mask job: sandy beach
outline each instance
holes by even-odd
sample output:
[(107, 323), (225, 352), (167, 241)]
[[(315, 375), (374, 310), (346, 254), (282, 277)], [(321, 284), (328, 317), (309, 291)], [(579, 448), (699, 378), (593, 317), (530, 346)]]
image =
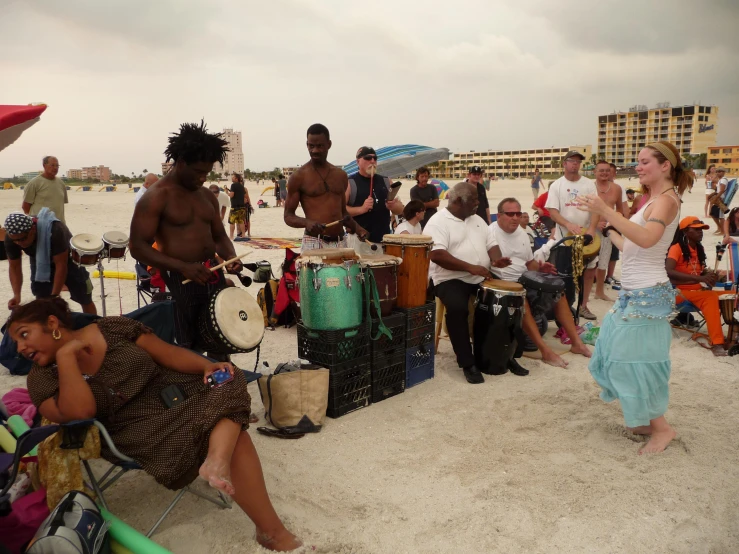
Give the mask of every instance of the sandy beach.
[[(278, 513), (306, 544), (305, 552), (332, 553), (635, 553), (730, 554), (739, 552), (739, 443), (735, 426), (739, 416), (739, 357), (716, 358), (680, 331), (673, 339), (670, 407), (666, 415), (679, 436), (661, 456), (637, 456), (642, 440), (625, 432), (618, 403), (603, 404), (584, 357), (566, 354), (567, 369), (554, 368), (528, 358), (521, 360), (531, 375), (487, 377), (484, 386), (469, 386), (457, 366), (449, 341), (442, 341), (436, 360), (436, 378), (392, 398), (335, 420), (327, 418), (322, 432), (294, 441), (282, 441), (249, 431), (261, 457), (267, 485)], [(152, 538), (177, 554), (264, 552), (254, 541), (254, 525), (238, 507), (224, 511), (192, 495), (186, 495)], [(117, 193), (70, 191), (65, 217), (73, 234), (129, 230), (135, 195), (120, 186)], [(107, 494), (112, 512), (140, 531), (147, 531), (175, 493), (159, 486), (142, 471), (125, 475)], [(296, 327), (265, 332), (260, 357), (272, 366), (297, 357)], [(284, 225), (282, 208), (255, 209), (251, 229), (254, 237), (300, 237), (302, 232)], [(125, 313), (137, 308), (135, 281), (107, 279), (106, 284), (108, 315)], [(503, 197), (517, 196), (528, 211), (533, 197), (527, 180), (494, 181), (488, 194), (493, 209)], [(703, 216), (703, 179), (685, 196), (681, 214)], [(0, 219), (21, 208), (22, 190), (0, 191)], [(254, 249), (244, 261), (269, 260), (277, 269), (285, 251)], [(0, 366), (0, 394), (25, 385), (25, 377), (12, 377)], [(703, 239), (711, 268), (715, 257), (713, 223)], [(256, 385), (251, 384), (252, 408), (264, 426), (263, 408)], [(106, 269), (133, 271), (135, 261), (128, 257), (125, 261), (106, 263)], [(0, 279), (0, 303), (3, 307), (12, 294), (8, 277)], [(254, 368), (255, 354), (234, 355), (234, 362), (246, 369)], [(600, 319), (611, 306), (605, 301), (591, 300), (589, 306)], [(28, 259), (25, 255), (23, 301), (31, 300)], [(251, 183), (247, 186), (254, 204), (266, 185)], [(401, 188), (400, 199), (409, 200), (410, 181)], [(99, 283), (95, 279), (93, 296), (100, 312)], [(237, 255), (247, 251), (246, 243), (236, 243)], [(637, 187), (639, 181), (618, 180), (623, 185)], [(260, 197), (274, 206), (273, 193)], [(247, 289), (256, 297), (259, 284)], [(202, 491), (208, 488), (203, 481), (195, 483)], [(0, 267), (7, 276), (7, 260)]]

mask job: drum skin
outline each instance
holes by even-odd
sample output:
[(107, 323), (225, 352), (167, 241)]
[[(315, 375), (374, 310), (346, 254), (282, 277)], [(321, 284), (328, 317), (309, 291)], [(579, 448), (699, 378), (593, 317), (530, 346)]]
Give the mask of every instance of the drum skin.
[(235, 287), (227, 287), (219, 291), (211, 297), (207, 308), (202, 314), (198, 321), (199, 341), (208, 353), (222, 353), (229, 354), (250, 352), (258, 347), (262, 340), (264, 332), (264, 322), (261, 308), (253, 297), (245, 290)]
[[(383, 239), (385, 252), (386, 254), (402, 258), (403, 262), (398, 268), (397, 277), (397, 306), (401, 308), (412, 308), (424, 305), (426, 301), (428, 282), (428, 274), (430, 262), (430, 254), (432, 243), (429, 236), (429, 242), (423, 243), (418, 242), (405, 244), (388, 243)], [(401, 235), (391, 235), (397, 240)], [(414, 235), (419, 238), (422, 235)]]
[(109, 260), (110, 259), (116, 259), (125, 258), (125, 256), (129, 241), (129, 237), (125, 233), (118, 231), (111, 231), (103, 234), (102, 239), (105, 245), (105, 252)]
[(301, 314), (304, 325), (310, 329), (321, 330), (336, 330), (359, 326), (362, 321), (362, 303), (364, 288), (360, 265), (355, 261), (348, 261), (344, 263), (327, 265), (311, 263), (302, 263), (298, 269), (298, 280), (300, 291)]
[[(521, 329), (525, 296), (523, 290), (517, 295), (507, 294), (499, 298), (495, 294), (496, 290), (489, 288), (480, 288), (477, 294), (473, 328), (473, 350), (476, 366), (480, 371), (497, 375), (507, 372), (508, 361), (513, 357), (517, 347), (516, 332)], [(496, 304), (501, 306), (496, 315)]]

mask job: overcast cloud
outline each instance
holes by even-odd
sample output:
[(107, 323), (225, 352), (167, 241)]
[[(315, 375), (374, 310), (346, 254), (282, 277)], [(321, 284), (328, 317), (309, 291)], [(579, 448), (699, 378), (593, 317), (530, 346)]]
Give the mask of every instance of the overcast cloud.
[(641, 104), (668, 101), (675, 105), (697, 102), (719, 106), (719, 143), (739, 145), (739, 56), (739, 3), (735, 0), (605, 1), (497, 0), (374, 0), (368, 3), (345, 0), (0, 0), (0, 104), (46, 103), (50, 106), (40, 121), (0, 155), (0, 176), (39, 169), (42, 155), (57, 154), (63, 169), (103, 163), (119, 174), (159, 168), (168, 135), (183, 122), (204, 118), (212, 130), (232, 127), (243, 132), (245, 165), (255, 171), (306, 162), (305, 129), (313, 122), (329, 126), (334, 146), (329, 159), (337, 164), (348, 163), (359, 146), (416, 143), (460, 151), (596, 143), (597, 116)]

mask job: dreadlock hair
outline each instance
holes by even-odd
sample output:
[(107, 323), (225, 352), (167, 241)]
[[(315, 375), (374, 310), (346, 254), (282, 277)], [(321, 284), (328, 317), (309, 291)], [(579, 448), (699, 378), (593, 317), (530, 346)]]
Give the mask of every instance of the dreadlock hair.
[[(683, 259), (685, 263), (689, 263), (691, 258), (689, 242), (685, 232), (678, 227), (671, 244), (679, 244), (683, 255)], [(700, 241), (696, 243), (697, 256), (700, 265), (705, 267), (706, 258), (705, 249)]]
[(164, 152), (167, 163), (172, 159), (175, 163), (180, 160), (188, 164), (200, 162), (214, 163), (219, 161), (222, 165), (229, 150), (228, 143), (223, 137), (223, 133), (208, 133), (203, 119), (199, 125), (192, 123), (185, 123), (180, 126), (179, 133), (173, 133), (168, 140), (169, 145)]

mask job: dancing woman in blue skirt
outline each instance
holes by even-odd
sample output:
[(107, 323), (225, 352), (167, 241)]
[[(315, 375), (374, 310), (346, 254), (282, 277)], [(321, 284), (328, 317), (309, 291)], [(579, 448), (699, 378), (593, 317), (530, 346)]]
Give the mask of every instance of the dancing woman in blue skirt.
[(623, 254), (622, 287), (617, 301), (603, 320), (594, 352), (589, 365), (590, 372), (602, 389), (601, 398), (606, 402), (619, 399), (626, 425), (632, 433), (650, 436), (650, 440), (638, 453), (657, 453), (664, 450), (676, 434), (664, 417), (668, 405), (671, 364), (669, 354), (671, 335), (669, 320), (674, 309), (674, 294), (666, 272), (665, 259), (679, 219), (680, 196), (693, 181), (693, 173), (684, 169), (677, 149), (669, 142), (662, 141), (649, 144), (639, 153), (637, 171), (640, 182), (648, 192), (648, 199), (640, 210), (629, 220), (608, 206), (596, 195), (578, 197), (579, 209), (597, 214), (609, 225), (602, 231)]

